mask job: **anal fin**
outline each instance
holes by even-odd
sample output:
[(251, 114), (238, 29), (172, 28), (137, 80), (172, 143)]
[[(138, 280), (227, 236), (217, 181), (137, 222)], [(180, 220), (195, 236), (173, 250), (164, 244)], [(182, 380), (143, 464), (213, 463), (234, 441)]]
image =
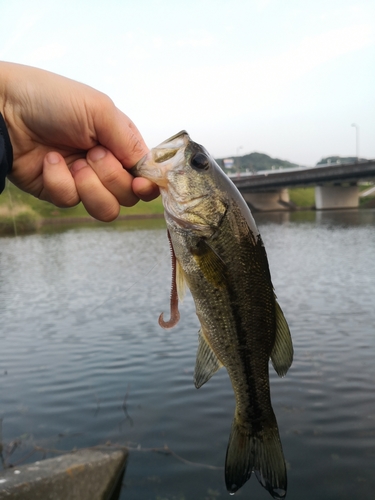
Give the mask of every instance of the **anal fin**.
[(210, 346), (207, 341), (201, 328), (199, 332), (199, 342), (196, 361), (194, 377), (194, 382), (197, 389), (203, 385), (223, 366)]

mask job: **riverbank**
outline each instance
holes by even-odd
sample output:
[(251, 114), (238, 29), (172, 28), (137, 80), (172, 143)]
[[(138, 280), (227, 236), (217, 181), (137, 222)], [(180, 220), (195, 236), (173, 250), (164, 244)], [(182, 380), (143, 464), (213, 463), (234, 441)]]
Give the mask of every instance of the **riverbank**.
[[(43, 227), (51, 225), (65, 225), (80, 224), (98, 222), (88, 214), (84, 207), (81, 203), (74, 207), (65, 209), (56, 207), (50, 203), (42, 201), (28, 194), (23, 192), (8, 182), (6, 188), (0, 197), (0, 234), (4, 235), (32, 233), (41, 230)], [(122, 207), (119, 215), (115, 222), (126, 220), (148, 219), (159, 218), (163, 218), (163, 206), (160, 197), (148, 203), (140, 202), (133, 207), (128, 208)]]
[[(0, 235), (13, 235), (37, 232), (48, 226), (84, 224), (98, 222), (88, 214), (81, 203), (75, 207), (66, 209), (59, 208), (47, 202), (41, 201), (34, 197), (21, 191), (12, 184), (8, 182), (5, 190), (0, 197)], [(114, 224), (120, 221), (130, 220), (155, 219), (162, 218), (164, 209), (160, 197), (148, 203), (141, 201), (131, 208), (122, 207), (118, 218), (110, 224)], [(298, 188), (289, 189), (290, 203), (298, 210), (310, 210), (314, 209), (315, 202), (314, 187)], [(369, 202), (368, 198), (365, 203), (361, 199), (361, 206), (366, 207)], [(375, 202), (375, 197), (370, 202)]]

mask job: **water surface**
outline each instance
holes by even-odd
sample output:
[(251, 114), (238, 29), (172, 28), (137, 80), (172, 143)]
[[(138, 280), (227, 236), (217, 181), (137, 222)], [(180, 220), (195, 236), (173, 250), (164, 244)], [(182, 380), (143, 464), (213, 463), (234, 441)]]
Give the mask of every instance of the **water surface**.
[[(177, 327), (169, 331), (162, 330), (156, 321), (161, 311), (168, 311), (170, 284), (169, 250), (164, 228), (123, 224), (115, 227), (74, 228), (57, 233), (0, 239), (0, 416), (2, 420), (3, 457), (9, 464), (54, 456), (53, 450), (68, 450), (100, 444), (128, 445), (132, 448), (121, 499), (191, 500), (227, 498), (222, 471), (234, 407), (234, 398), (226, 371), (222, 368), (202, 389), (196, 390), (192, 382), (197, 344), (198, 322), (191, 297), (187, 296), (181, 307), (181, 320)], [(375, 488), (375, 266), (375, 211), (356, 211), (259, 214), (256, 218), (267, 249), (275, 290), (291, 329), (295, 350), (295, 360), (287, 376), (280, 380), (271, 368), (271, 392), (288, 468), (288, 499), (305, 500), (373, 499)], [(271, 498), (254, 477), (235, 495), (240, 498), (264, 499)], [(157, 452), (166, 446), (183, 459)], [(45, 451), (31, 454), (36, 445)]]

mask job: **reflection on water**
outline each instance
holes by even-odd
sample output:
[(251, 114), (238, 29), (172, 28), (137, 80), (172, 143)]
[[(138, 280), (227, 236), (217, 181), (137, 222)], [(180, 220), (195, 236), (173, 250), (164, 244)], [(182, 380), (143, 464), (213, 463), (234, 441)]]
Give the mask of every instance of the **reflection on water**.
[(374, 225), (374, 210), (336, 210), (314, 211), (301, 211), (272, 212), (255, 213), (254, 216), (259, 225), (271, 223), (279, 224), (292, 223), (311, 223), (321, 225), (351, 226), (364, 225)]
[[(192, 383), (198, 326), (191, 297), (187, 297), (181, 307), (181, 321), (175, 329), (166, 332), (157, 325), (158, 313), (168, 310), (170, 279), (169, 251), (164, 227), (155, 221), (143, 228), (138, 223), (70, 229), (59, 233), (0, 239), (0, 246), (0, 403), (4, 447), (3, 456), (13, 463), (27, 455), (37, 445), (46, 449), (66, 450), (109, 442), (129, 445), (136, 450), (131, 452), (122, 495), (122, 499), (208, 499), (227, 498), (222, 471), (234, 407), (233, 393), (225, 369), (219, 372), (197, 392)], [(290, 325), (295, 347), (295, 361), (287, 376), (281, 380), (271, 371), (272, 398), (288, 467), (288, 499), (372, 499), (375, 486), (375, 267), (375, 211), (362, 211), (299, 212), (255, 215), (265, 242), (277, 295)], [(253, 478), (236, 496), (242, 498), (265, 499), (270, 497)], [(185, 460), (152, 451), (166, 446)], [(41, 453), (35, 453), (29, 460), (41, 458)], [(213, 466), (206, 468), (185, 461)]]

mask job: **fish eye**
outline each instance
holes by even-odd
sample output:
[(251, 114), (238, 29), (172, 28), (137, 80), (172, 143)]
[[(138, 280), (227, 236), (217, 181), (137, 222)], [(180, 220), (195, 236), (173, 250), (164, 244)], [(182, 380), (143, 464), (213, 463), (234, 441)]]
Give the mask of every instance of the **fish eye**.
[(192, 167), (199, 170), (207, 170), (209, 166), (209, 161), (206, 155), (203, 154), (198, 152), (193, 156), (192, 157), (190, 162)]

